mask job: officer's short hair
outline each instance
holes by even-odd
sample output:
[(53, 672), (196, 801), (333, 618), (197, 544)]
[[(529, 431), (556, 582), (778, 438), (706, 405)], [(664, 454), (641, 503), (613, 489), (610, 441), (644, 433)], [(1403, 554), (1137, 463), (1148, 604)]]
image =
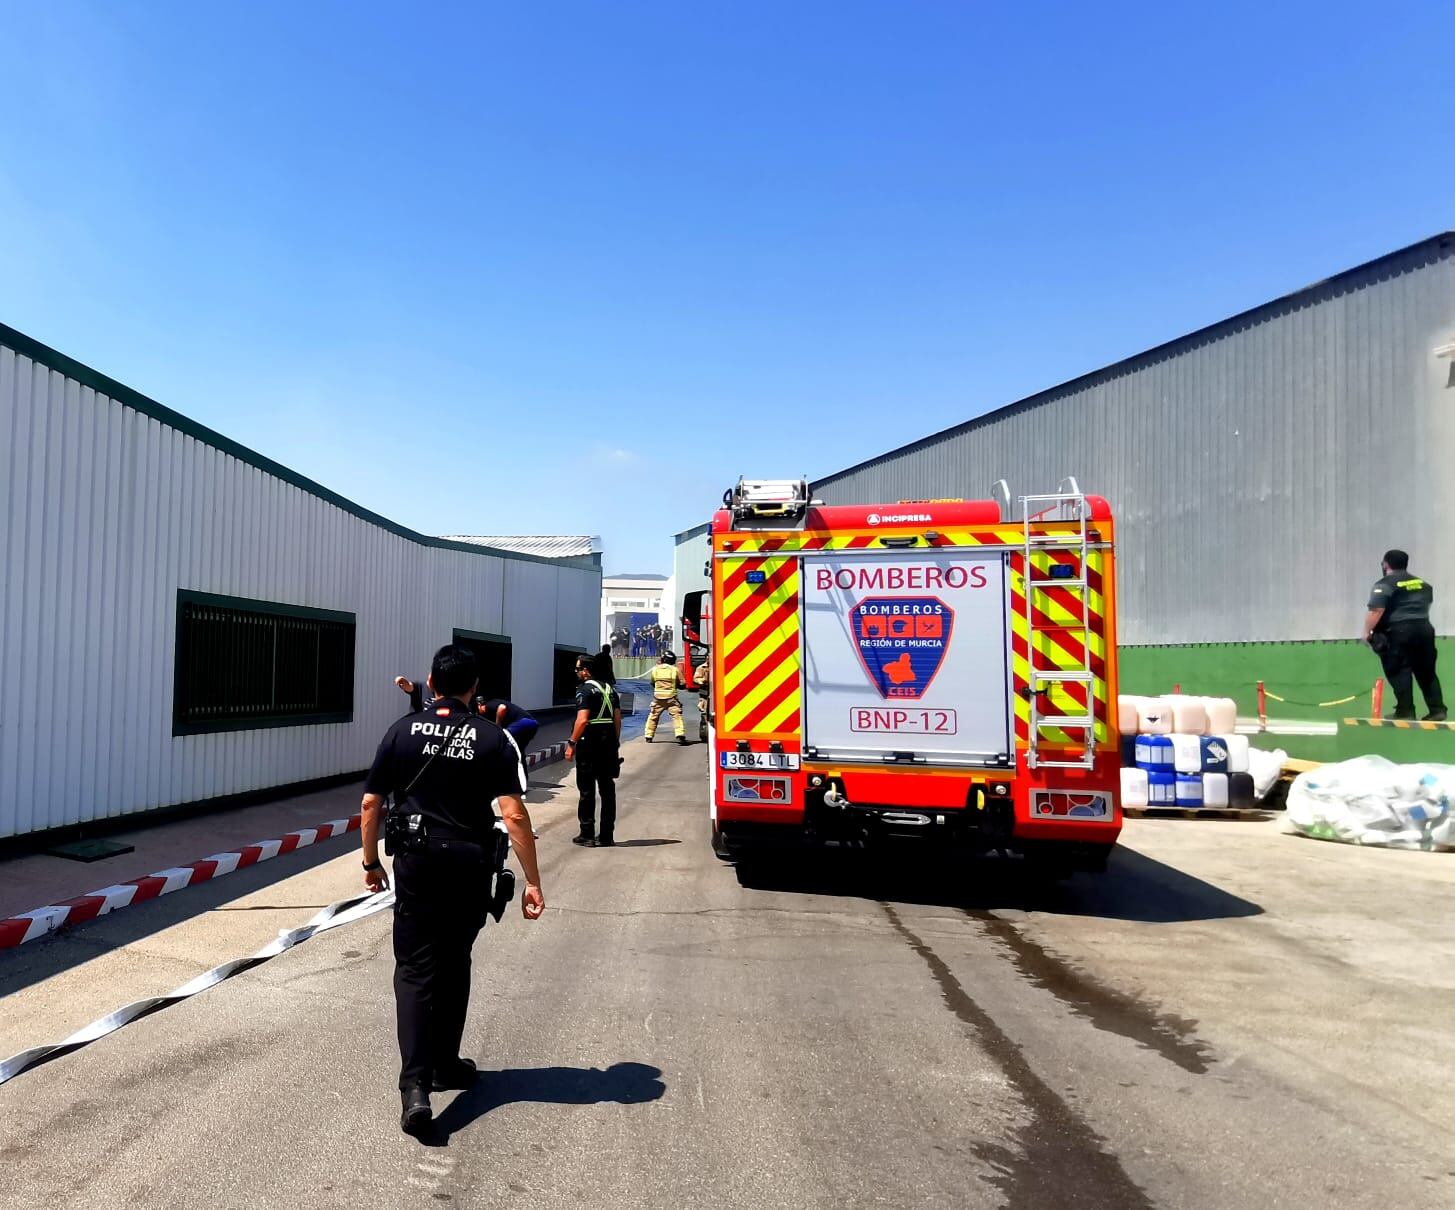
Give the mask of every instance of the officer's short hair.
[(1404, 550), (1392, 549), (1383, 554), (1383, 562), (1393, 570), (1398, 571), (1408, 570), (1409, 556)]
[(431, 677), (435, 692), (443, 696), (456, 696), (470, 690), (479, 678), (474, 654), (465, 648), (447, 644), (436, 652), (432, 660)]

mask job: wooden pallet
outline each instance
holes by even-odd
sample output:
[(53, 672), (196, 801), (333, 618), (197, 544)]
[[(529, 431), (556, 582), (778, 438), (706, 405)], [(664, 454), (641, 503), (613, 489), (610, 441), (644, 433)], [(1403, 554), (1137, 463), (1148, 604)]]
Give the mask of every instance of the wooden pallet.
[(1268, 816), (1268, 810), (1262, 807), (1244, 808), (1199, 808), (1158, 806), (1152, 807), (1133, 807), (1123, 806), (1123, 815), (1134, 818), (1233, 819), (1261, 819)]

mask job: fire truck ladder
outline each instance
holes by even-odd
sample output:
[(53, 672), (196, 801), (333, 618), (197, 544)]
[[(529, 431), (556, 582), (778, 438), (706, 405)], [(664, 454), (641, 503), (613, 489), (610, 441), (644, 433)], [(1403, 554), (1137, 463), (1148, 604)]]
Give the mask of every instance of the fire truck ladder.
[[(1095, 697), (1094, 676), (1090, 666), (1093, 636), (1088, 601), (1089, 505), (1075, 478), (1066, 478), (1055, 493), (1019, 497), (1023, 516), (1024, 600), (1030, 706), (1028, 764), (1030, 768), (1093, 768), (1095, 754)], [(1049, 610), (1040, 608), (1038, 597), (1053, 588), (1077, 592), (1081, 600), (1079, 635), (1085, 665), (1079, 668), (1036, 669), (1037, 634), (1053, 628), (1037, 624), (1037, 611), (1049, 617)], [(1086, 706), (1083, 714), (1042, 713), (1042, 695), (1072, 684), (1084, 687)], [(1043, 732), (1050, 729), (1084, 733), (1085, 739), (1078, 756), (1060, 750), (1047, 757), (1040, 750), (1050, 742)], [(1063, 578), (1058, 571), (1046, 579), (1036, 580), (1033, 555), (1046, 551), (1074, 552), (1074, 564), (1060, 563), (1056, 568), (1071, 573)], [(1073, 531), (1049, 534), (1033, 532), (1033, 523), (1047, 521), (1075, 522)], [(1074, 625), (1054, 627), (1059, 634), (1075, 637), (1078, 627)]]

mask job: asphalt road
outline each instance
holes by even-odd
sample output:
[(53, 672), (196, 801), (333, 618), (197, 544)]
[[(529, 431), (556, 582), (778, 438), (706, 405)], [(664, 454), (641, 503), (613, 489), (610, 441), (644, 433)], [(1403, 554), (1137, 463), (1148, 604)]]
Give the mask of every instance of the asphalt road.
[[(1449, 856), (1356, 851), (1278, 835), (1275, 824), (1133, 823), (1108, 875), (1028, 890), (1010, 869), (928, 863), (917, 849), (854, 862), (834, 853), (745, 872), (718, 862), (707, 849), (702, 748), (631, 744), (616, 850), (571, 847), (574, 797), (542, 785), (531, 807), (542, 835), (548, 914), (534, 925), (514, 914), (480, 939), (466, 1048), (487, 1072), (473, 1091), (435, 1096), (438, 1131), (424, 1144), (399, 1133), (387, 914), (328, 933), (217, 988), (0, 1086), (0, 1206), (574, 1206), (1447, 1207), (1455, 1202), (1455, 1048), (1449, 1023), (1455, 968), (1448, 914), (1455, 864)], [(356, 889), (357, 857), (350, 844), (332, 842), (306, 866), (236, 875), (233, 887), (179, 894), (16, 953), (0, 969), (0, 1051), (56, 1038), (93, 1016), (248, 951)]]

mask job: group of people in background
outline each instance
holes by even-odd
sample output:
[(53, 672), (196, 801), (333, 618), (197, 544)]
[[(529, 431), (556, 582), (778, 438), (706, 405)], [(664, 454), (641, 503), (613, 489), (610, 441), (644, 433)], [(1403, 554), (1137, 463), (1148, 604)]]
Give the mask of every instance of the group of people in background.
[(674, 637), (674, 628), (669, 624), (648, 623), (634, 628), (618, 627), (611, 631), (606, 649), (612, 655), (619, 658), (632, 657), (655, 656), (670, 648)]

